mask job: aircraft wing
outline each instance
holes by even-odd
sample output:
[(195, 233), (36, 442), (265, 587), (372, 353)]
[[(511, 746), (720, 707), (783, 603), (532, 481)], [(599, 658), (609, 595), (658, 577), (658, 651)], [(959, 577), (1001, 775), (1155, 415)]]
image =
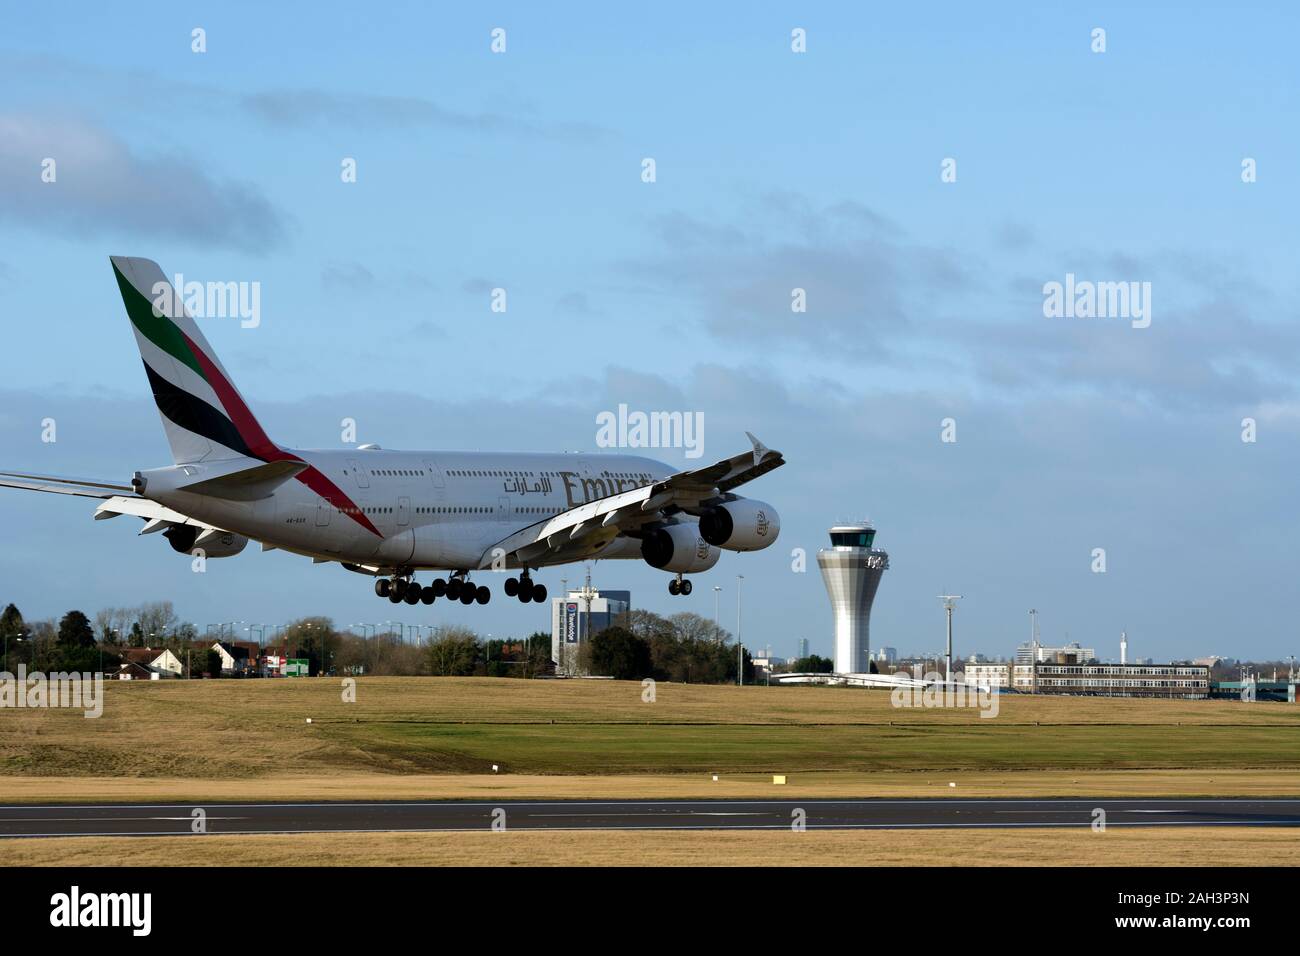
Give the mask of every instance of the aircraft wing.
[(121, 493), (132, 494), (135, 490), (129, 485), (102, 481), (97, 479), (87, 479), (8, 472), (0, 472), (0, 487), (9, 487), (27, 490), (91, 497), (105, 499)]
[(738, 454), (699, 469), (680, 472), (646, 486), (587, 502), (522, 529), (489, 547), (480, 558), (479, 568), (491, 567), (496, 556), (514, 557), (520, 563), (531, 564), (545, 557), (556, 557), (576, 549), (587, 550), (608, 542), (624, 531), (637, 529), (679, 511), (698, 513), (703, 504), (784, 464), (783, 454), (765, 446), (751, 434), (746, 432), (753, 446), (751, 451)]
[(226, 532), (225, 530), (192, 518), (135, 494), (131, 486), (91, 479), (86, 479), (7, 472), (0, 472), (0, 487), (72, 495), (100, 499), (102, 503), (95, 509), (94, 520), (102, 520), (124, 515), (133, 515), (147, 522), (138, 534), (146, 534), (161, 530), (172, 525), (192, 525), (204, 531)]

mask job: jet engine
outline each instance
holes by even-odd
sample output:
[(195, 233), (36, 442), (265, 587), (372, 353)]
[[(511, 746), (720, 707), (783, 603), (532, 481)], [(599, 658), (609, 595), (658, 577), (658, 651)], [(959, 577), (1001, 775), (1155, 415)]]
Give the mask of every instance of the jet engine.
[(693, 523), (664, 526), (649, 533), (642, 539), (641, 552), (646, 562), (657, 569), (680, 573), (692, 573), (705, 571), (713, 567), (720, 558), (720, 551), (710, 545), (700, 537), (698, 526)]
[(216, 558), (232, 556), (242, 552), (249, 540), (246, 536), (214, 529), (203, 529), (190, 525), (173, 525), (162, 532), (174, 550), (180, 553), (191, 554), (200, 549), (206, 558)]
[(773, 544), (779, 535), (780, 520), (776, 509), (769, 504), (754, 499), (738, 498), (709, 508), (702, 513), (699, 520), (700, 536), (708, 543), (717, 547), (739, 552), (761, 550)]

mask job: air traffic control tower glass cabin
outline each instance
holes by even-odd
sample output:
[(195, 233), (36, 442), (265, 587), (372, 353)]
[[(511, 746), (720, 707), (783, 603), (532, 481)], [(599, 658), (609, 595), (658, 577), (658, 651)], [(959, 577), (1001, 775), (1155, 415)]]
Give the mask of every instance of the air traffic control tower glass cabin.
[(819, 550), (817, 560), (831, 604), (834, 621), (834, 671), (838, 674), (870, 673), (869, 618), (875, 595), (883, 572), (890, 566), (887, 552), (874, 547), (875, 529), (868, 522), (859, 524), (834, 526), (830, 530), (831, 548)]

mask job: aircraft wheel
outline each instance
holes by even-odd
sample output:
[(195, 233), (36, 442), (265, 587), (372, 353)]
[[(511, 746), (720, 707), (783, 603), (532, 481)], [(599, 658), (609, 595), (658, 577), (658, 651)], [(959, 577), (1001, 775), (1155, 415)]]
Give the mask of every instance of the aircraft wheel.
[(378, 578), (375, 582), (375, 592), (377, 596), (382, 597), (388, 596), (390, 588), (390, 581), (385, 578)]
[(396, 604), (401, 602), (402, 598), (395, 590), (389, 590), (388, 599), (391, 603)]
[(436, 599), (437, 595), (433, 586), (429, 585), (424, 587), (421, 591), (420, 595), (420, 599), (424, 605), (432, 605)]
[(406, 590), (404, 597), (405, 602), (409, 605), (414, 605), (420, 602), (422, 594), (422, 590), (420, 586), (412, 582)]
[(475, 587), (466, 582), (460, 589), (460, 600), (463, 605), (470, 605), (476, 600), (477, 594)]
[(443, 579), (435, 579), (430, 586), (435, 597), (442, 597), (448, 595), (447, 586), (447, 581)]
[(669, 594), (676, 596), (680, 593), (680, 587), (679, 582), (675, 579), (671, 579), (668, 585)]
[(681, 582), (679, 590), (682, 595), (688, 595), (692, 592), (693, 586), (691, 580), (685, 579)]
[(504, 593), (509, 597), (513, 597), (517, 596), (519, 589), (519, 581), (512, 577), (511, 578), (507, 578), (504, 584)]
[(404, 597), (407, 586), (407, 581), (401, 578), (394, 578), (390, 585), (390, 595), (395, 595), (399, 601)]
[(461, 583), (459, 578), (452, 578), (446, 582), (445, 587), (446, 596), (451, 600), (458, 600), (461, 595)]
[(544, 585), (539, 583), (534, 585), (531, 590), (531, 600), (537, 603), (542, 603), (546, 601), (547, 591)]
[(489, 587), (480, 585), (477, 589), (475, 596), (478, 604), (485, 605), (490, 602), (491, 594)]

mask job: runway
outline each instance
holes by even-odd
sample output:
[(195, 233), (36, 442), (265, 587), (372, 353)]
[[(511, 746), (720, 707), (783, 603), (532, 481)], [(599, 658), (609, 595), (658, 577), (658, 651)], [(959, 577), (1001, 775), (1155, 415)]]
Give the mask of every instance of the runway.
[(124, 804), (0, 806), (0, 837), (135, 836), (280, 833), (469, 831), (497, 829), (517, 830), (645, 830), (662, 829), (755, 830), (788, 829), (800, 823), (808, 829), (933, 829), (1055, 827), (1086, 828), (1103, 819), (1105, 826), (1300, 826), (1300, 798), (1125, 799), (982, 799), (712, 800), (318, 802), (301, 803)]

